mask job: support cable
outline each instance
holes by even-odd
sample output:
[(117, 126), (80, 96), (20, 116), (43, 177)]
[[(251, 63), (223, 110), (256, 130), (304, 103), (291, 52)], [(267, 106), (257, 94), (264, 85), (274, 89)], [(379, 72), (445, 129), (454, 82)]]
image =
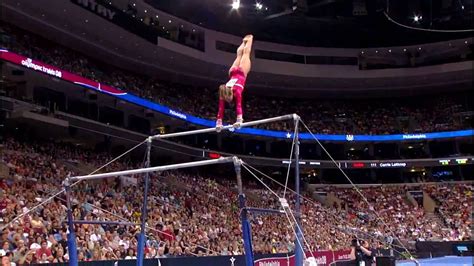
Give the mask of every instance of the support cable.
[[(24, 212), (13, 219), (11, 221), (0, 228), (0, 231), (2, 231), (6, 228), (10, 226), (17, 221), (23, 217), (27, 215), (36, 209), (46, 204), (47, 203), (60, 195), (65, 192), (64, 188), (60, 190), (47, 196), (43, 201)], [(90, 173), (89, 175), (92, 175), (96, 173), (124, 156), (137, 148), (146, 142), (148, 140), (144, 140), (122, 154), (113, 159)], [(73, 183), (72, 183), (70, 187), (72, 187), (76, 185), (81, 181), (79, 180)]]

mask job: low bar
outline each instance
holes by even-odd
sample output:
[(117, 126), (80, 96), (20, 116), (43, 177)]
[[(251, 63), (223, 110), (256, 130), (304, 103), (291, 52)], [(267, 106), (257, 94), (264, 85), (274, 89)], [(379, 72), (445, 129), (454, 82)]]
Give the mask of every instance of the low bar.
[(234, 157), (223, 157), (216, 159), (199, 161), (186, 163), (176, 164), (161, 166), (146, 168), (129, 170), (106, 173), (71, 177), (70, 180), (74, 182), (81, 180), (81, 181), (86, 180), (100, 179), (105, 178), (118, 176), (125, 175), (142, 174), (143, 173), (164, 171), (169, 170), (185, 168), (217, 164), (226, 163), (230, 163), (234, 161)]
[[(198, 134), (214, 132), (216, 131), (216, 127), (211, 127), (213, 128), (208, 128), (182, 132), (158, 135), (151, 136), (152, 139), (160, 139), (176, 137)], [(287, 120), (294, 119), (298, 119), (299, 117), (298, 115), (294, 114), (289, 114), (287, 115), (281, 116), (265, 119), (247, 122), (241, 124), (241, 127), (247, 127), (262, 124), (274, 122)], [(227, 125), (222, 127), (222, 130), (229, 129), (235, 127), (232, 125)]]
[(118, 225), (134, 226), (138, 226), (141, 224), (137, 223), (113, 221), (103, 221), (85, 220), (76, 220), (72, 222), (74, 223), (72, 224), (99, 224)]
[(252, 213), (272, 214), (285, 214), (285, 212), (284, 210), (268, 209), (259, 208), (247, 207), (246, 210)]

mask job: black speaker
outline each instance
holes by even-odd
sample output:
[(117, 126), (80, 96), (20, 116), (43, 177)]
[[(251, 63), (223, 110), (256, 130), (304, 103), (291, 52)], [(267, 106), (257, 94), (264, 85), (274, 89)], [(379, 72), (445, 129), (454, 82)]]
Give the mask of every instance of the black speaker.
[(396, 264), (395, 258), (393, 257), (376, 257), (376, 266), (395, 266)]

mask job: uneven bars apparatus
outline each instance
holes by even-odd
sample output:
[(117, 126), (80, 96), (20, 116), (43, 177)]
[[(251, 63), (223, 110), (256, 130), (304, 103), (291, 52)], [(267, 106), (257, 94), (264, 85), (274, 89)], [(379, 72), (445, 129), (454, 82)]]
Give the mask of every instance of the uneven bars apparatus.
[[(240, 171), (240, 161), (235, 157), (225, 157), (217, 159), (187, 163), (170, 165), (166, 166), (150, 167), (150, 157), (152, 140), (207, 133), (216, 132), (218, 128), (215, 127), (168, 134), (160, 134), (147, 137), (147, 158), (145, 163), (146, 167), (142, 169), (129, 170), (107, 173), (82, 176), (78, 176), (67, 178), (64, 183), (66, 193), (67, 205), (68, 228), (70, 232), (68, 242), (69, 250), (76, 250), (71, 256), (69, 265), (78, 266), (77, 255), (77, 247), (75, 237), (72, 212), (70, 206), (70, 186), (73, 181), (79, 181), (106, 178), (115, 176), (146, 173), (145, 183), (144, 200), (142, 208), (141, 227), (141, 232), (139, 238), (137, 257), (137, 266), (143, 266), (144, 251), (145, 225), (147, 205), (147, 197), (149, 178), (148, 173), (153, 172), (162, 171), (221, 163), (224, 163), (233, 161), (241, 188)], [(252, 126), (262, 124), (281, 121), (293, 119), (297, 123), (300, 118), (296, 113), (270, 118), (247, 122), (240, 124), (239, 128)], [(248, 236), (250, 244), (250, 249), (245, 251), (251, 256), (251, 265), (247, 259), (247, 266), (253, 265), (253, 250), (251, 246), (250, 234)], [(221, 127), (221, 130), (235, 128), (234, 124)], [(299, 184), (299, 164), (297, 163), (295, 167), (298, 168), (297, 173)], [(249, 229), (250, 225), (245, 215)], [(245, 200), (244, 200), (243, 205), (245, 208)], [(299, 199), (296, 204), (299, 205)]]

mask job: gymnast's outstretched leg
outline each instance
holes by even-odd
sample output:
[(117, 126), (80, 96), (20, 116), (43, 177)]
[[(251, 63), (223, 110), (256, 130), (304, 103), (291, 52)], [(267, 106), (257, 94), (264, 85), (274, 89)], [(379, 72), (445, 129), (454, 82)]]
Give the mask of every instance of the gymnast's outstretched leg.
[(247, 76), (251, 69), (251, 55), (253, 40), (253, 35), (246, 35), (243, 41), (243, 46), (244, 44), (243, 50), (240, 61), (239, 68), (240, 72), (244, 72), (243, 75), (240, 75), (241, 83), (236, 83), (233, 88), (233, 92), (236, 104), (236, 113), (237, 115), (236, 122), (233, 127), (239, 128), (243, 121), (243, 117), (242, 98), (245, 84)]
[(225, 102), (231, 102), (235, 97), (236, 103), (236, 110), (237, 116), (236, 123), (233, 125), (237, 128), (240, 128), (240, 126), (243, 121), (242, 96), (247, 75), (251, 69), (250, 56), (253, 39), (253, 35), (246, 35), (242, 43), (238, 48), (236, 53), (236, 57), (229, 71), (230, 80), (225, 84), (219, 85), (219, 107), (216, 124), (217, 132), (220, 132), (222, 128), (222, 121), (224, 114), (225, 106)]

